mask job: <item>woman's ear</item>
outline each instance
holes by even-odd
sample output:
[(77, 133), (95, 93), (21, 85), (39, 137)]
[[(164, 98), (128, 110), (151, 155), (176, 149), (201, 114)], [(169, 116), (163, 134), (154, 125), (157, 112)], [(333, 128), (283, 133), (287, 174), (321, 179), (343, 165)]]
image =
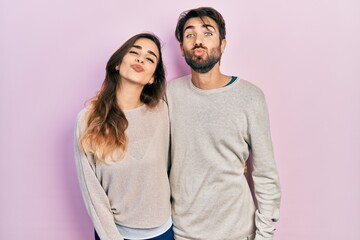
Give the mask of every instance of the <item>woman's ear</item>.
[(152, 84), (154, 83), (155, 77), (153, 75), (150, 80), (147, 84), (151, 85)]

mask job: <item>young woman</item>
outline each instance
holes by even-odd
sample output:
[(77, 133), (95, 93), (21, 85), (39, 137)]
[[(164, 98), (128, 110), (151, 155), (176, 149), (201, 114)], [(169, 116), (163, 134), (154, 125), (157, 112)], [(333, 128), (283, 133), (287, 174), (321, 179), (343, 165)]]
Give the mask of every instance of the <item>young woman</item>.
[(78, 176), (84, 201), (95, 228), (95, 238), (105, 240), (140, 239), (173, 240), (169, 185), (167, 172), (169, 140), (169, 123), (167, 106), (163, 99), (165, 88), (165, 75), (159, 39), (155, 35), (147, 33), (141, 33), (130, 38), (111, 56), (107, 64), (105, 79), (100, 90), (88, 106), (78, 114), (75, 136), (75, 154)]

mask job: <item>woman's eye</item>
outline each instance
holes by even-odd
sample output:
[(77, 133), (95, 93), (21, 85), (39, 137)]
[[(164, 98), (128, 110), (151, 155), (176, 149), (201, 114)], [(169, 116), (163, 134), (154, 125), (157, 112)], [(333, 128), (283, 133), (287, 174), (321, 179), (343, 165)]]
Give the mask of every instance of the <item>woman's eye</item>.
[(150, 58), (147, 58), (148, 61), (152, 63), (154, 63), (154, 60)]
[(139, 53), (137, 52), (132, 50), (128, 52), (131, 54), (137, 55)]

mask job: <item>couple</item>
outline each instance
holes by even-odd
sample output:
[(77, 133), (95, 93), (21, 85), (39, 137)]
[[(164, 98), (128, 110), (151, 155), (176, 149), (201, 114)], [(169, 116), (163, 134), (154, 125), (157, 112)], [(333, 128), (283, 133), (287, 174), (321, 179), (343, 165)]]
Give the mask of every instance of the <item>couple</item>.
[[(160, 42), (153, 34), (144, 33), (136, 35), (123, 44), (110, 58), (106, 67), (106, 77), (99, 92), (89, 105), (79, 113), (75, 135), (75, 154), (80, 185), (85, 204), (95, 228), (95, 239), (110, 240), (132, 239), (181, 240), (218, 240), (273, 239), (274, 223), (279, 218), (280, 190), (278, 176), (273, 155), (266, 104), (262, 91), (255, 86), (237, 77), (222, 74), (219, 67), (221, 56), (226, 46), (224, 18), (214, 8), (205, 7), (189, 10), (181, 14), (177, 24), (175, 34), (187, 63), (192, 68), (191, 75), (170, 82), (165, 90), (166, 84)], [(244, 174), (250, 153), (253, 159), (252, 174), (257, 204), (256, 206)]]

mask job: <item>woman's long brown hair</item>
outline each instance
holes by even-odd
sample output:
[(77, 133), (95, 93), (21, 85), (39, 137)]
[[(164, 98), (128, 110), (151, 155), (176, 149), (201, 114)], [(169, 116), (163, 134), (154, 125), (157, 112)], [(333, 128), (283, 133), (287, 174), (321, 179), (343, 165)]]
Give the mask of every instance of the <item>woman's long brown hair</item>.
[(97, 162), (104, 162), (108, 156), (116, 156), (120, 158), (126, 150), (127, 142), (125, 131), (128, 126), (128, 122), (124, 113), (119, 107), (116, 100), (116, 90), (119, 84), (120, 78), (119, 72), (114, 68), (121, 63), (123, 58), (138, 39), (144, 38), (149, 39), (155, 43), (159, 51), (159, 56), (157, 66), (155, 70), (153, 83), (145, 85), (142, 91), (140, 98), (142, 102), (150, 107), (155, 107), (162, 98), (163, 100), (165, 89), (165, 70), (163, 64), (161, 49), (161, 43), (156, 35), (149, 33), (141, 33), (132, 37), (123, 44), (110, 58), (106, 66), (106, 75), (100, 90), (90, 103), (89, 110), (87, 114), (87, 127), (80, 138), (80, 144), (85, 152), (93, 154)]

